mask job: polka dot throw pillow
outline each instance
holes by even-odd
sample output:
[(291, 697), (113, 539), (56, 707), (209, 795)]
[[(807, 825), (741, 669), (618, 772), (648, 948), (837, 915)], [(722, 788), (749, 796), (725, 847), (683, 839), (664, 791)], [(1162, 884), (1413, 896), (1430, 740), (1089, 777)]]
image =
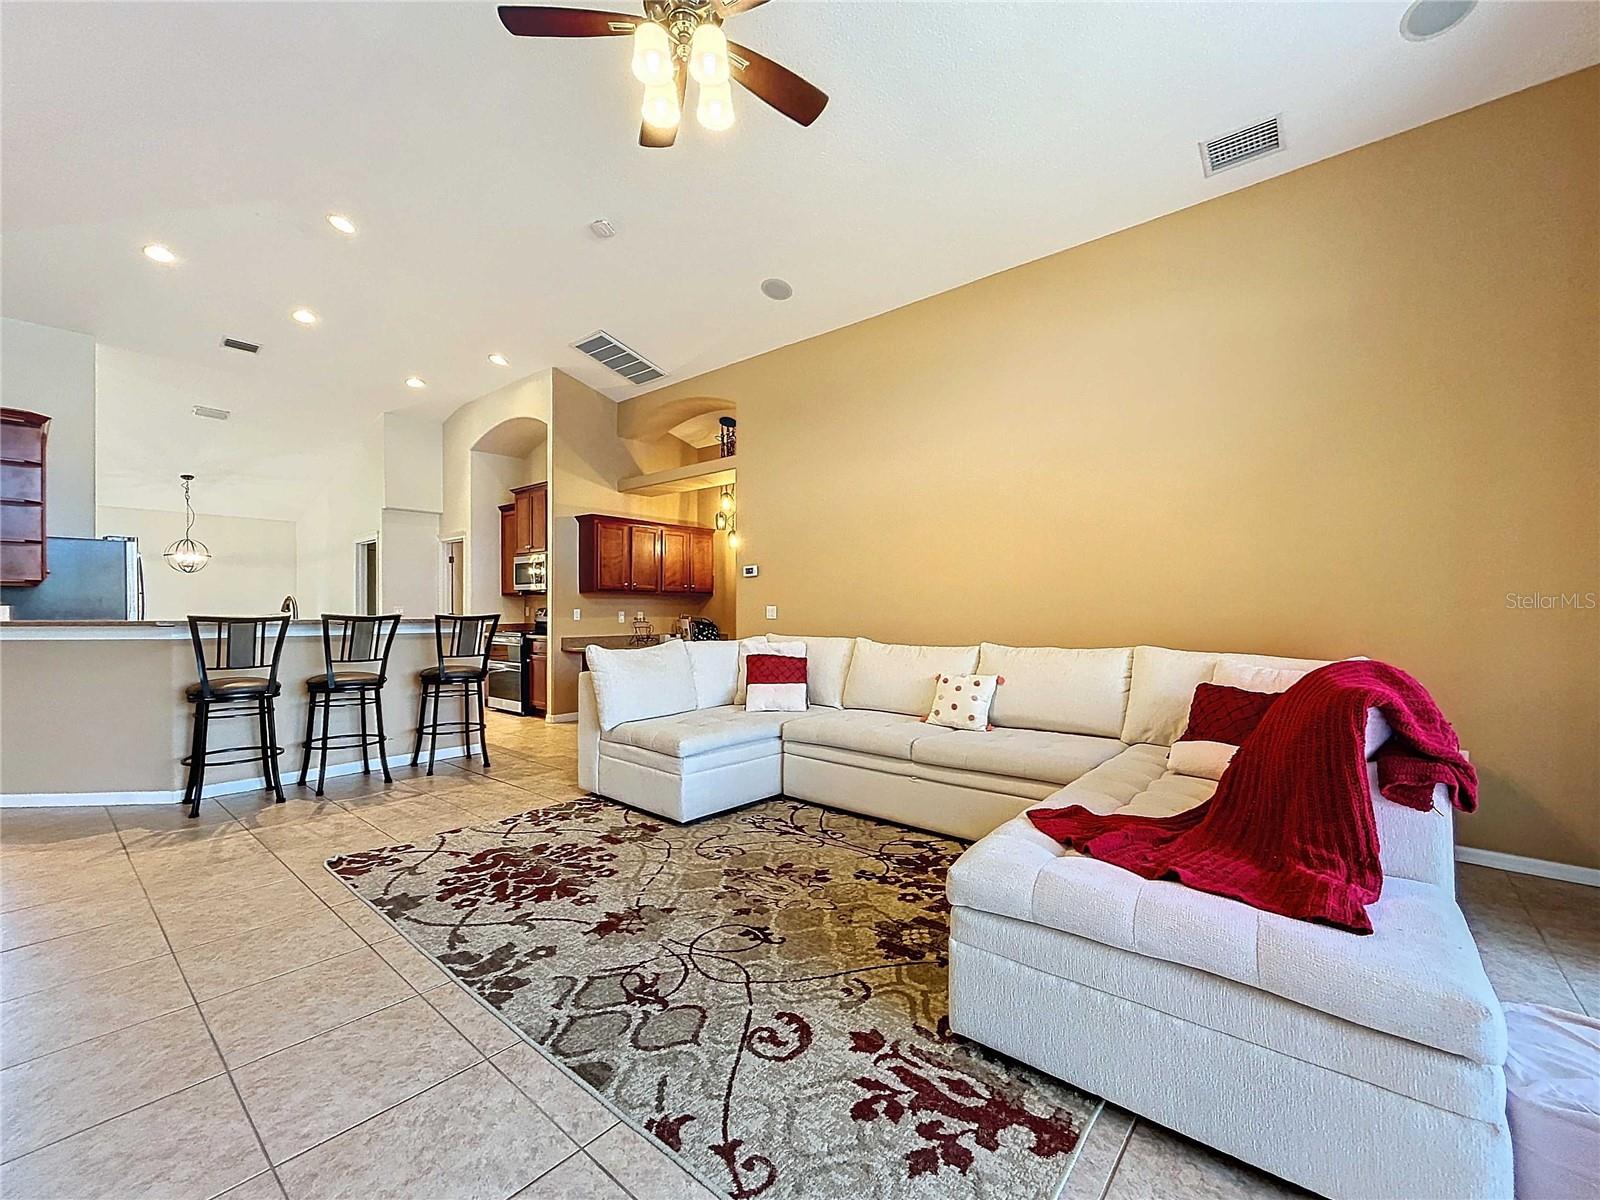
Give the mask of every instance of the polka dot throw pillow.
[(935, 696), (932, 707), (925, 720), (929, 723), (957, 729), (983, 731), (990, 729), (988, 718), (996, 687), (1003, 683), (1003, 677), (992, 675), (940, 675), (935, 677)]

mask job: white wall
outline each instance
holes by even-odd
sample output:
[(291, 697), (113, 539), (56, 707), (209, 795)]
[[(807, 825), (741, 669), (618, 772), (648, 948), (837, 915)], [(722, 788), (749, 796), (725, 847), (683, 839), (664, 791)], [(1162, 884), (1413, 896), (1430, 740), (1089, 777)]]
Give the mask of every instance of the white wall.
[(50, 415), (46, 468), (47, 536), (95, 537), (96, 368), (94, 340), (87, 335), (5, 318), (0, 321), (0, 405)]
[(381, 535), (383, 499), (383, 441), (381, 421), (375, 420), (346, 450), (341, 466), (296, 523), (300, 609), (304, 617), (314, 617), (326, 612), (355, 612), (355, 543)]
[(382, 512), (379, 551), (379, 605), (383, 612), (400, 612), (409, 617), (426, 617), (440, 611), (439, 514), (387, 507)]
[(97, 510), (98, 534), (138, 537), (144, 566), (147, 618), (154, 620), (181, 619), (190, 614), (257, 615), (277, 612), (284, 597), (297, 591), (297, 530), (293, 522), (197, 514), (193, 536), (206, 544), (213, 557), (203, 570), (190, 575), (174, 570), (161, 559), (161, 550), (184, 534), (185, 515), (174, 512), (105, 506)]
[(407, 414), (386, 413), (382, 419), (384, 491), (383, 503), (386, 508), (404, 509), (438, 514), (444, 508), (443, 457), (443, 429), (441, 421)]

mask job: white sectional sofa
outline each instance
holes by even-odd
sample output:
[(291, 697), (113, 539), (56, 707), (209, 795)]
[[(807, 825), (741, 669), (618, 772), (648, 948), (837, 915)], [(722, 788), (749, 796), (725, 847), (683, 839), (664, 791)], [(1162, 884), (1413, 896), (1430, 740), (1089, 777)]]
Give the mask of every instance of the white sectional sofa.
[[(613, 657), (606, 665), (602, 706), (593, 673), (581, 677), (579, 782), (592, 791), (679, 821), (781, 794), (976, 841), (951, 869), (950, 1023), (957, 1032), (1319, 1193), (1335, 1197), (1510, 1197), (1512, 1175), (1504, 1096), (1505, 1021), (1454, 897), (1452, 818), (1442, 796), (1430, 813), (1391, 804), (1372, 787), (1386, 881), (1367, 937), (1273, 915), (1171, 882), (1155, 882), (1063, 849), (1019, 814), (1034, 804), (1165, 815), (1202, 803), (1217, 784), (1168, 770), (1168, 748), (1181, 732), (1195, 687), (1223, 667), (1310, 671), (1319, 661), (1135, 647), (1085, 650), (888, 646), (860, 639), (770, 637), (807, 643), (811, 706), (806, 713), (745, 713), (739, 697), (739, 648), (731, 643), (694, 644), (660, 655), (674, 663), (661, 675)], [(924, 724), (937, 672), (1001, 674), (987, 733)], [(633, 710), (662, 711), (662, 703), (684, 711), (619, 721)], [(1369, 754), (1388, 732), (1378, 720), (1369, 727)]]

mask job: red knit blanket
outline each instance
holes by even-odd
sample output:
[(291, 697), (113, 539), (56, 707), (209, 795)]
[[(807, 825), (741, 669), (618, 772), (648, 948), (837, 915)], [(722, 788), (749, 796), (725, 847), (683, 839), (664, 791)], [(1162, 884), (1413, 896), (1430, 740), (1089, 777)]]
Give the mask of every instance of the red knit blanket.
[(1467, 812), (1476, 809), (1477, 775), (1462, 753), (1457, 736), (1426, 690), (1407, 673), (1379, 661), (1344, 661), (1316, 669), (1292, 686), (1270, 709), (1240, 747), (1210, 800), (1171, 817), (1095, 814), (1080, 806), (1027, 812), (1040, 830), (1071, 848), (1151, 879), (1170, 879), (1271, 912), (1363, 933), (1373, 930), (1365, 907), (1378, 899), (1383, 881), (1373, 801), (1369, 798), (1365, 754), (1366, 710), (1377, 708), (1394, 734), (1376, 756), (1380, 792), (1391, 800), (1419, 809), (1431, 808), (1434, 784), (1445, 783), (1455, 806)]

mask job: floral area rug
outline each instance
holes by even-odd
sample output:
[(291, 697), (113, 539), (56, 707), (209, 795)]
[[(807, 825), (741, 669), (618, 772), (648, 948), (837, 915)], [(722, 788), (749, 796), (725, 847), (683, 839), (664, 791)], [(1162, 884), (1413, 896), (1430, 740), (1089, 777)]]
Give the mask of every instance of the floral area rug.
[(782, 799), (681, 826), (591, 797), (495, 822), (442, 832), (428, 842), (347, 854), (328, 861), (330, 871), (537, 1047), (714, 1188), (732, 1197), (1047, 1198), (1056, 1196), (1099, 1101), (949, 1033), (946, 1021), (947, 868), (964, 847), (953, 840)]

